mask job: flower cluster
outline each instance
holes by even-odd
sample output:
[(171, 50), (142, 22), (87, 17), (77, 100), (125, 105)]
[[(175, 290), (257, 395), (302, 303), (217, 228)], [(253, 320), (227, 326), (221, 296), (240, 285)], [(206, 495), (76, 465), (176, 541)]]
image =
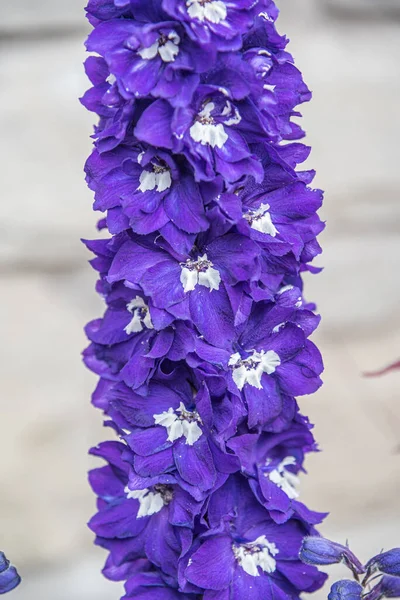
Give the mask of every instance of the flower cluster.
[(373, 557), (364, 566), (360, 561), (351, 551), (348, 547), (329, 540), (317, 537), (306, 537), (303, 542), (299, 556), (304, 563), (310, 565), (326, 565), (342, 563), (346, 565), (353, 575), (353, 579), (346, 579), (334, 583), (328, 596), (328, 600), (380, 600), (384, 598), (400, 598), (400, 547), (382, 553)]
[(84, 354), (86, 365), (101, 378), (92, 399), (118, 437), (91, 450), (107, 464), (90, 472), (90, 482), (98, 498), (98, 512), (89, 523), (98, 543), (110, 553), (103, 573), (112, 580), (126, 580), (126, 599), (171, 600), (241, 600), (257, 598), (298, 598), (301, 592), (317, 590), (326, 578), (313, 566), (304, 566), (298, 557), (303, 537), (312, 534), (324, 515), (310, 511), (298, 499), (298, 479), (306, 453), (316, 449), (308, 420), (299, 413), (296, 397), (315, 392), (321, 384), (322, 359), (309, 337), (320, 321), (302, 295), (302, 272), (317, 270), (309, 264), (320, 251), (316, 238), (324, 226), (317, 215), (323, 194), (310, 186), (315, 172), (298, 168), (310, 152), (299, 140), (305, 135), (293, 118), (299, 116), (295, 106), (310, 99), (310, 93), (286, 48), (287, 40), (276, 32), (277, 10), (272, 0), (90, 0), (86, 11), (93, 28), (87, 42), (86, 71), (93, 85), (81, 102), (101, 118), (94, 132), (94, 149), (86, 165), (87, 182), (95, 195), (94, 208), (106, 214), (98, 224), (112, 236), (85, 243), (95, 255), (91, 265), (100, 273), (97, 290), (107, 303), (104, 317), (88, 323), (86, 332), (91, 344)]

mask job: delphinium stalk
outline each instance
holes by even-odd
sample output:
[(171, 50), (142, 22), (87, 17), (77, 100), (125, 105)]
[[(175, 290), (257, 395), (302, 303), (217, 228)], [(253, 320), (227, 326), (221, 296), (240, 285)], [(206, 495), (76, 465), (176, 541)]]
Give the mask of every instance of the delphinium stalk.
[(303, 297), (302, 272), (316, 270), (309, 264), (320, 251), (316, 238), (323, 226), (317, 214), (323, 194), (311, 186), (315, 172), (297, 168), (309, 155), (309, 148), (298, 141), (305, 133), (292, 119), (299, 116), (296, 106), (310, 99), (310, 93), (286, 48), (288, 40), (276, 32), (277, 8), (270, 0), (90, 0), (86, 11), (93, 28), (87, 42), (86, 70), (93, 86), (85, 95), (82, 103), (101, 118), (94, 132), (94, 149), (86, 165), (87, 182), (95, 194), (94, 208), (105, 213), (98, 228), (107, 228), (111, 236), (86, 243), (95, 256), (91, 263), (100, 275), (96, 289), (106, 302), (106, 313), (85, 328), (91, 344), (84, 354), (87, 366), (100, 377), (92, 402), (104, 412), (113, 439), (91, 450), (107, 464), (90, 472), (90, 482), (98, 498), (98, 512), (89, 523), (98, 544), (110, 552), (103, 572), (109, 579), (126, 581), (126, 599), (171, 600), (252, 600), (268, 598), (295, 598), (319, 588), (326, 578), (315, 566), (302, 564), (298, 555), (304, 536), (316, 535), (315, 527), (324, 517), (299, 502), (297, 484), (306, 453), (317, 449), (308, 419), (300, 414), (296, 398), (317, 391), (323, 366), (319, 351), (308, 338), (320, 321)]

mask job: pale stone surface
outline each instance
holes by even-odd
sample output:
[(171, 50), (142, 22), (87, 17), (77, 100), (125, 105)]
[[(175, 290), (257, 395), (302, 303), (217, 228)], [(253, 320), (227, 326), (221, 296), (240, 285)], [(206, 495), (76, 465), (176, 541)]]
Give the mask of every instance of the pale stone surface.
[(2, 169), (2, 199), (0, 229), (0, 267), (10, 268), (10, 261), (22, 267), (37, 263), (48, 268), (68, 267), (81, 264), (82, 252), (79, 237), (91, 234), (93, 221), (91, 194), (85, 188), (82, 171), (85, 159), (89, 152), (93, 118), (83, 109), (78, 100), (88, 85), (81, 65), (84, 58), (83, 37), (57, 41), (27, 41), (23, 44), (14, 41), (2, 49), (0, 61), (0, 76), (2, 83), (0, 91), (0, 126), (2, 133), (0, 140), (0, 155), (6, 168)]
[(379, 0), (379, 3), (375, 0), (322, 0), (323, 3), (333, 11), (343, 11), (344, 14), (351, 14), (363, 16), (376, 16), (382, 14), (400, 14), (400, 8), (398, 0)]
[[(0, 147), (2, 170), (2, 202), (0, 206), (0, 270), (2, 294), (0, 368), (0, 444), (1, 460), (0, 543), (25, 574), (25, 585), (15, 592), (15, 600), (104, 600), (118, 597), (119, 588), (103, 582), (99, 574), (103, 553), (92, 548), (92, 535), (84, 527), (94, 508), (94, 499), (86, 482), (86, 472), (92, 462), (86, 458), (86, 449), (102, 439), (101, 416), (90, 406), (89, 397), (96, 380), (81, 367), (79, 352), (84, 345), (83, 322), (100, 314), (102, 306), (92, 290), (94, 278), (85, 264), (87, 256), (78, 237), (95, 235), (90, 193), (85, 190), (81, 168), (88, 151), (92, 119), (75, 100), (87, 86), (81, 67), (83, 35), (55, 40), (16, 40), (1, 48)], [(316, 338), (326, 362), (325, 387), (314, 397), (301, 399), (301, 408), (317, 423), (316, 436), (324, 453), (311, 456), (308, 462), (309, 475), (302, 479), (302, 498), (318, 510), (332, 510), (323, 531), (343, 542), (348, 537), (364, 559), (384, 546), (399, 545), (399, 428), (398, 391), (400, 374), (374, 380), (363, 378), (361, 373), (384, 365), (400, 356), (399, 274), (400, 260), (400, 221), (398, 151), (400, 124), (397, 114), (400, 88), (400, 49), (396, 24), (345, 24), (316, 14), (317, 2), (285, 0), (280, 28), (292, 38), (291, 49), (314, 92), (314, 102), (304, 110), (308, 140), (314, 149), (308, 165), (318, 169), (317, 184), (327, 190), (323, 215), (329, 225), (321, 240), (326, 254), (317, 262), (326, 268), (322, 274), (307, 279), (307, 298), (317, 301), (323, 320)], [(80, 2), (50, 2), (45, 12), (45, 1), (0, 3), (0, 29), (8, 27), (18, 13), (18, 22), (34, 26), (51, 21), (70, 23), (81, 19)]]
[(98, 575), (100, 564), (99, 560), (85, 558), (78, 563), (73, 556), (69, 564), (62, 567), (49, 568), (39, 573), (29, 570), (22, 572), (23, 582), (13, 593), (12, 600), (109, 600), (120, 598), (122, 594), (122, 585), (104, 580)]
[(32, 30), (36, 28), (46, 28), (50, 26), (64, 27), (78, 26), (82, 26), (83, 7), (88, 3), (84, 0), (3, 0), (0, 4), (0, 24), (1, 29), (8, 31)]

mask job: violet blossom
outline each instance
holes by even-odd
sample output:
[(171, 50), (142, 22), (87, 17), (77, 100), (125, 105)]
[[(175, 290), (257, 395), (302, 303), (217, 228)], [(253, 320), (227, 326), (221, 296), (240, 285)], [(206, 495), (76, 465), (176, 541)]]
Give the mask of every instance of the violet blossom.
[(126, 598), (157, 600), (241, 600), (253, 598), (293, 598), (320, 588), (326, 576), (313, 565), (304, 565), (298, 556), (305, 539), (317, 535), (316, 526), (325, 517), (302, 504), (299, 482), (307, 453), (317, 450), (310, 423), (301, 413), (296, 399), (320, 388), (323, 365), (319, 351), (309, 339), (320, 320), (303, 296), (302, 272), (318, 272), (310, 263), (321, 252), (316, 238), (324, 227), (317, 214), (322, 202), (322, 192), (311, 187), (314, 172), (300, 169), (310, 150), (299, 141), (305, 134), (292, 118), (300, 115), (296, 108), (311, 95), (275, 27), (278, 12), (272, 0), (89, 0), (86, 13), (93, 28), (86, 45), (91, 55), (84, 64), (92, 85), (81, 102), (100, 117), (93, 136), (95, 147), (85, 166), (87, 182), (95, 197), (94, 208), (105, 214), (98, 226), (112, 235), (85, 243), (94, 256), (91, 263), (99, 275), (97, 290), (106, 303), (105, 314), (85, 327), (90, 344), (83, 354), (86, 365), (100, 378), (92, 402), (105, 413), (106, 424), (117, 436), (90, 451), (106, 463), (90, 472), (90, 484), (98, 497), (97, 512), (89, 523), (98, 544), (109, 552), (103, 575), (114, 581), (125, 581)]

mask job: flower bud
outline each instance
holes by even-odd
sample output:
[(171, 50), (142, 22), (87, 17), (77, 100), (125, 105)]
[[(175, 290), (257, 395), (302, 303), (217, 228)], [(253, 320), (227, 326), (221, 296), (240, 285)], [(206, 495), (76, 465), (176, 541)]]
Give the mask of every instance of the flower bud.
[(333, 584), (331, 588), (330, 592), (328, 596), (328, 600), (360, 600), (363, 590), (362, 586), (357, 582), (353, 580), (342, 580)]
[(370, 559), (366, 565), (366, 568), (372, 573), (378, 570), (386, 574), (396, 576), (400, 576), (400, 548), (396, 548), (380, 554)]
[(380, 600), (383, 598), (400, 598), (400, 578), (394, 576), (386, 575), (381, 578), (378, 584), (369, 591), (363, 598), (365, 600)]
[(302, 545), (299, 556), (302, 561), (308, 564), (317, 565), (329, 565), (343, 562), (353, 571), (358, 574), (364, 573), (364, 569), (362, 565), (355, 555), (351, 552), (349, 548), (321, 537), (310, 536), (305, 538)]
[(21, 579), (15, 568), (16, 567), (11, 566), (10, 563), (4, 554), (5, 553), (0, 552), (0, 594), (4, 594), (12, 590), (19, 585)]
[(380, 584), (379, 584), (382, 590), (382, 595), (387, 598), (400, 598), (400, 577), (393, 576), (389, 575), (386, 575), (382, 577)]

